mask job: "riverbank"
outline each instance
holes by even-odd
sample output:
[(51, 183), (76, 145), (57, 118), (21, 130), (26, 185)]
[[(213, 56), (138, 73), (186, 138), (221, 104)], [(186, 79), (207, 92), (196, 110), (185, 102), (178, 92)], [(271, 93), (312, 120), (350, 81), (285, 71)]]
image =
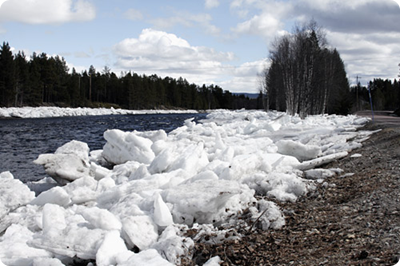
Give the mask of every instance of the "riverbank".
[[(169, 132), (147, 128), (139, 131), (131, 128), (115, 129), (114, 118), (135, 119), (141, 116), (111, 116), (53, 119), (25, 119), (5, 122), (32, 122), (36, 124), (51, 121), (48, 128), (38, 127), (46, 136), (40, 137), (47, 148), (51, 137), (48, 133), (54, 130), (56, 140), (61, 134), (78, 131), (91, 137), (87, 140), (76, 138), (55, 149), (40, 154), (34, 162), (43, 166), (47, 174), (62, 183), (71, 182), (36, 194), (8, 171), (1, 173), (3, 211), (0, 223), (0, 261), (7, 265), (56, 264), (72, 265), (94, 263), (98, 265), (124, 264), (128, 265), (143, 264), (137, 261), (145, 261), (147, 265), (180, 265), (183, 261), (193, 258), (200, 259), (196, 243), (203, 238), (202, 244), (234, 241), (232, 245), (226, 246), (226, 254), (239, 243), (260, 228), (265, 232), (282, 232), (285, 227), (286, 209), (281, 207), (282, 202), (294, 202), (317, 189), (320, 180), (333, 175), (337, 170), (312, 169), (324, 163), (347, 156), (348, 152), (361, 146), (371, 132), (356, 130), (369, 121), (365, 118), (355, 116), (317, 115), (304, 119), (277, 112), (251, 111), (240, 110), (235, 112), (219, 110), (212, 112), (198, 124), (192, 119), (194, 115), (189, 114), (183, 125)], [(102, 137), (107, 141), (101, 150), (91, 148), (89, 141), (94, 138), (96, 142)], [(152, 125), (147, 114), (144, 123), (125, 121), (126, 125)], [(22, 142), (10, 139), (15, 135), (9, 128), (7, 142), (13, 144)], [(238, 233), (223, 228), (234, 226), (244, 228)], [(24, 130), (18, 124), (19, 130), (31, 137), (30, 130)], [(256, 252), (255, 246), (245, 245), (250, 252)], [(210, 252), (203, 256), (202, 264), (210, 258)], [(95, 126), (89, 126), (85, 120), (95, 120)], [(156, 121), (164, 121), (163, 115), (156, 115)], [(74, 124), (76, 129), (67, 129), (65, 124)], [(17, 154), (21, 150), (14, 146), (10, 150)], [(243, 260), (237, 263), (232, 257), (235, 264), (247, 264)], [(113, 122), (109, 125), (104, 124), (107, 119)], [(40, 180), (41, 184), (47, 184), (47, 180)], [(84, 125), (97, 131), (87, 130)], [(99, 130), (102, 125), (108, 130)], [(230, 262), (221, 255), (221, 259)], [(37, 142), (29, 139), (36, 146)]]
[(387, 126), (377, 123), (370, 123), (361, 130), (382, 130), (372, 135), (370, 139), (364, 142), (362, 147), (353, 151), (346, 157), (329, 164), (325, 168), (341, 168), (343, 172), (327, 179), (314, 190), (302, 197), (295, 203), (287, 203), (275, 202), (284, 210), (286, 225), (278, 230), (255, 230), (240, 240), (228, 241), (218, 245), (208, 244), (197, 242), (193, 252), (193, 260), (187, 262), (183, 265), (191, 265), (200, 264), (204, 258), (218, 256), (225, 262), (221, 265), (396, 265), (400, 257), (400, 162), (400, 126)]
[(81, 116), (113, 115), (125, 115), (148, 114), (163, 114), (198, 113), (198, 110), (182, 110), (178, 109), (174, 110), (159, 109), (149, 110), (133, 110), (108, 108), (96, 108), (80, 107), (76, 108), (62, 107), (56, 107), (44, 106), (42, 107), (20, 107), (0, 108), (0, 118), (33, 118), (56, 117)]

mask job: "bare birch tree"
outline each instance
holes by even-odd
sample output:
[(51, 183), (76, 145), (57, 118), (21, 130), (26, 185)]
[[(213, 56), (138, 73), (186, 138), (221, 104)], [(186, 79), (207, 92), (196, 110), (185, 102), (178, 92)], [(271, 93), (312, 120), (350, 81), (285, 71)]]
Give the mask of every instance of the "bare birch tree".
[(292, 34), (288, 34), (281, 37), (273, 42), (270, 56), (271, 62), (271, 67), (265, 71), (265, 86), (271, 107), (279, 108), (282, 102), (280, 98), (283, 93), (285, 101), (285, 109), (290, 115), (298, 114), (303, 118), (310, 114), (315, 114), (324, 113), (327, 109), (332, 87), (335, 82), (335, 72), (338, 64), (343, 63), (339, 58), (340, 63), (336, 57), (338, 51), (326, 49), (327, 43), (324, 31), (313, 20), (301, 27), (297, 26)]

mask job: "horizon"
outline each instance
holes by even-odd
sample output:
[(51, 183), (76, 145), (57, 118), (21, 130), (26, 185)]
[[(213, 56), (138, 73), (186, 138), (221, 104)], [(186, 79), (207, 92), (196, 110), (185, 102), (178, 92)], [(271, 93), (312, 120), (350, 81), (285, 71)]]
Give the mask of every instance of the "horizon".
[(325, 31), (329, 46), (338, 50), (345, 64), (349, 82), (353, 86), (358, 78), (363, 86), (376, 78), (393, 80), (398, 78), (400, 50), (400, 26), (397, 22), (400, 14), (399, 4), (392, 0), (379, 1), (363, 0), (341, 3), (331, 0), (316, 3), (310, 0), (295, 1), (291, 0), (283, 1), (213, 0), (166, 3), (159, 1), (153, 1), (133, 3), (125, 0), (110, 2), (83, 0), (0, 0), (0, 35), (3, 41), (8, 42), (14, 51), (23, 51), (28, 57), (34, 52), (63, 57), (71, 71), (74, 67), (79, 74), (93, 65), (99, 73), (107, 65), (117, 76), (120, 72), (132, 71), (140, 75), (150, 75), (155, 74), (161, 77), (184, 78), (190, 83), (201, 84), (213, 84), (233, 93), (258, 93), (260, 88), (259, 76), (268, 65), (269, 48), (273, 40), (283, 34), (290, 32), (294, 25), (303, 23), (313, 18)]

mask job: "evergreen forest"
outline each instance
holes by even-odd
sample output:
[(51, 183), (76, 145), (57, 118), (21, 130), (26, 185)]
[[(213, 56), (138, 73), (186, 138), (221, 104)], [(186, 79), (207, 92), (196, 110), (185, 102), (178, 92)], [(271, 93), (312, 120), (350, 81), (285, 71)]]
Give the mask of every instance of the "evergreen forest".
[(9, 43), (4, 42), (0, 48), (0, 107), (40, 106), (47, 105), (65, 107), (110, 107), (130, 109), (175, 109), (179, 108), (201, 110), (222, 108), (227, 109), (263, 109), (261, 97), (257, 99), (251, 99), (244, 95), (236, 95), (215, 85), (198, 85), (189, 83), (186, 79), (180, 78), (176, 79), (168, 77), (162, 78), (156, 75), (141, 75), (131, 72), (122, 73), (118, 76), (107, 67), (98, 72), (93, 66), (79, 74), (74, 68), (70, 72), (64, 58), (57, 56), (53, 57), (43, 53), (39, 54), (33, 53), (29, 60), (23, 52), (19, 52), (14, 55), (11, 50)]
[(379, 78), (369, 82), (366, 87), (359, 84), (356, 86), (351, 87), (351, 100), (354, 104), (353, 105), (353, 109), (357, 110), (361, 110), (370, 109), (370, 101), (369, 92), (371, 92), (371, 97), (372, 105), (374, 110), (388, 110), (393, 111), (398, 110), (395, 112), (399, 114), (400, 102), (400, 84), (399, 80), (394, 79), (394, 81), (387, 79), (384, 80)]

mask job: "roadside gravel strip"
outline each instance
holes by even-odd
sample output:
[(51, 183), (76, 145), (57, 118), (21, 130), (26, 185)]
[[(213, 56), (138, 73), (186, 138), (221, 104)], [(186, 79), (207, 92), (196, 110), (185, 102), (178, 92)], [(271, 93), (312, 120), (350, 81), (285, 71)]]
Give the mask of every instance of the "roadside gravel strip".
[(382, 129), (364, 142), (362, 147), (353, 151), (346, 157), (324, 166), (326, 168), (340, 168), (344, 172), (326, 179), (317, 189), (302, 197), (295, 203), (287, 203), (275, 202), (284, 210), (286, 223), (282, 229), (265, 231), (256, 229), (246, 235), (242, 239), (226, 241), (221, 244), (212, 244), (196, 243), (193, 253), (193, 260), (183, 262), (187, 265), (201, 265), (211, 257), (218, 256), (223, 261), (222, 265), (396, 265), (400, 258), (400, 126), (371, 123), (362, 129), (371, 130)]

